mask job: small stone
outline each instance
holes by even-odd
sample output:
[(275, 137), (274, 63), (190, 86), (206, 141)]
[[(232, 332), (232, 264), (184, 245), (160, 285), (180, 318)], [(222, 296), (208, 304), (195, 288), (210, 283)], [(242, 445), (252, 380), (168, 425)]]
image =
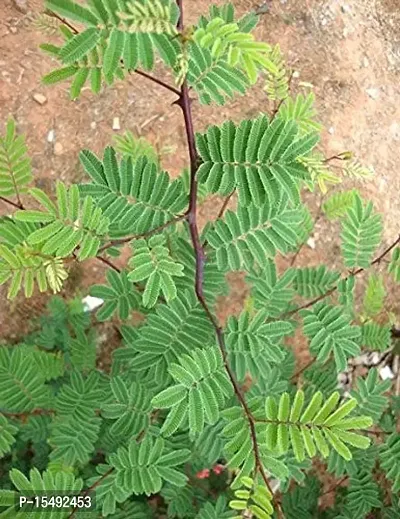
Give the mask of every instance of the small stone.
[(56, 156), (60, 156), (63, 152), (63, 147), (61, 143), (57, 142), (54, 146), (54, 153)]
[(379, 98), (380, 92), (378, 88), (369, 88), (367, 89), (366, 90), (367, 95), (368, 94), (371, 99), (376, 100)]
[(91, 312), (95, 310), (101, 306), (104, 302), (104, 300), (103, 299), (91, 296), (88, 295), (82, 299), (83, 307), (84, 312)]
[(90, 126), (92, 130), (95, 130), (97, 128), (97, 124), (94, 120), (93, 122), (91, 122)]
[(321, 20), (321, 24), (322, 26), (326, 26), (328, 22), (329, 21), (325, 18), (322, 18)]
[(47, 142), (51, 143), (54, 142), (55, 138), (55, 130), (53, 129), (51, 130), (50, 130), (47, 136)]
[(312, 249), (314, 250), (316, 247), (316, 243), (314, 238), (310, 237), (307, 241), (307, 245)]
[(28, 7), (27, 0), (13, 0), (13, 3), (16, 9), (22, 13), (25, 14), (28, 12)]
[(344, 13), (350, 13), (351, 11), (350, 6), (346, 4), (342, 4), (344, 5), (341, 5), (341, 11)]
[(298, 71), (294, 71), (292, 76), (294, 77), (292, 78), (299, 78), (300, 76), (300, 72)]
[(16, 34), (17, 32), (17, 28), (13, 26), (12, 25), (9, 29), (9, 30), (12, 34)]
[(385, 366), (379, 370), (380, 375), (383, 380), (392, 379), (394, 378), (394, 374), (390, 367), (389, 366)]
[(390, 132), (394, 140), (399, 141), (400, 141), (400, 124), (396, 122), (395, 122), (391, 124), (390, 128)]
[(334, 127), (330, 127), (328, 130), (329, 134), (333, 135), (335, 132), (335, 131)]
[(366, 69), (369, 65), (369, 61), (367, 57), (365, 56), (364, 55), (363, 61), (363, 65)]
[(112, 129), (116, 131), (120, 130), (121, 128), (120, 121), (119, 117), (114, 117), (113, 122)]
[(43, 106), (43, 105), (47, 103), (47, 99), (44, 95), (39, 93), (35, 93), (33, 96), (34, 101), (38, 103), (38, 104)]

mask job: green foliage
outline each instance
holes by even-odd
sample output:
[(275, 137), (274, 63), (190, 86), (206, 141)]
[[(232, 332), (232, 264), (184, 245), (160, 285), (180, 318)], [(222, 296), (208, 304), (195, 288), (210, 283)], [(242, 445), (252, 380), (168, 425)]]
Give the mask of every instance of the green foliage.
[(93, 285), (89, 291), (92, 296), (104, 299), (104, 303), (98, 311), (96, 316), (99, 321), (104, 321), (112, 317), (115, 312), (121, 320), (126, 320), (129, 316), (131, 311), (138, 308), (140, 304), (141, 298), (140, 294), (136, 291), (132, 283), (129, 281), (128, 276), (125, 272), (118, 273), (112, 270), (108, 270), (106, 275), (109, 285)]
[(171, 363), (169, 371), (175, 383), (154, 397), (152, 401), (153, 408), (171, 409), (160, 431), (166, 436), (173, 434), (187, 419), (191, 436), (201, 433), (205, 423), (213, 424), (218, 420), (219, 412), (226, 400), (232, 394), (232, 389), (226, 374), (223, 369), (223, 360), (214, 347), (202, 350), (196, 350), (190, 355), (184, 355), (179, 358), (179, 364)]
[(321, 125), (317, 122), (315, 120), (317, 113), (314, 105), (315, 97), (313, 93), (311, 93), (306, 96), (302, 94), (298, 94), (295, 99), (291, 97), (288, 97), (281, 106), (279, 110), (279, 115), (283, 120), (296, 122), (301, 133), (304, 134), (312, 133), (321, 130)]
[(362, 378), (358, 378), (356, 389), (351, 392), (351, 396), (357, 400), (358, 405), (358, 409), (361, 414), (365, 414), (371, 417), (376, 422), (378, 421), (388, 404), (388, 398), (383, 394), (390, 388), (390, 381), (387, 380), (380, 382), (378, 378), (378, 371), (374, 368), (369, 371), (369, 373), (365, 380)]
[(135, 282), (146, 280), (146, 285), (143, 294), (143, 305), (146, 307), (151, 307), (155, 305), (162, 291), (165, 298), (168, 302), (175, 298), (177, 294), (175, 283), (173, 278), (183, 276), (183, 266), (171, 259), (168, 249), (165, 245), (165, 238), (162, 236), (154, 236), (147, 241), (143, 239), (135, 241), (133, 248), (134, 253), (129, 265), (132, 269), (128, 276), (129, 280)]
[(352, 208), (354, 204), (354, 199), (357, 193), (355, 190), (350, 190), (336, 193), (330, 196), (328, 200), (325, 201), (322, 207), (324, 212), (328, 219), (332, 220), (346, 216), (348, 210)]
[(102, 209), (104, 216), (110, 219), (109, 235), (116, 238), (132, 234), (139, 234), (157, 227), (170, 220), (185, 208), (186, 198), (180, 180), (171, 182), (167, 173), (159, 172), (155, 163), (142, 156), (134, 163), (130, 157), (123, 159), (118, 163), (114, 149), (109, 147), (105, 151), (102, 163), (92, 152), (85, 150), (81, 152), (80, 157), (82, 164), (92, 181), (90, 184), (81, 184), (79, 187), (81, 194), (92, 196), (98, 206)]
[(215, 251), (218, 267), (224, 270), (250, 270), (256, 264), (263, 265), (268, 257), (274, 257), (278, 251), (285, 253), (300, 242), (300, 227), (303, 222), (304, 216), (300, 210), (290, 208), (285, 197), (281, 197), (281, 203), (275, 201), (270, 195), (266, 195), (266, 203), (261, 208), (253, 204), (246, 207), (242, 206), (238, 208), (237, 212), (227, 211), (225, 216), (210, 227), (205, 235), (207, 241)]
[(371, 202), (364, 205), (359, 195), (355, 195), (353, 206), (346, 212), (346, 217), (342, 222), (342, 250), (345, 266), (351, 268), (358, 267), (367, 268), (370, 264), (374, 253), (381, 240), (382, 226), (382, 220), (381, 215), (373, 213), (373, 206)]
[(314, 298), (328, 292), (337, 282), (340, 276), (340, 273), (336, 271), (330, 271), (323, 265), (316, 267), (308, 267), (296, 270), (296, 276), (294, 280), (294, 289), (302, 296), (308, 298)]
[(349, 431), (367, 427), (372, 424), (372, 419), (366, 416), (348, 417), (358, 403), (352, 398), (337, 408), (341, 395), (337, 392), (333, 393), (324, 403), (322, 392), (316, 392), (309, 403), (305, 405), (304, 392), (298, 390), (291, 404), (288, 393), (282, 393), (278, 404), (274, 397), (268, 397), (265, 406), (266, 421), (267, 423), (266, 438), (268, 449), (272, 451), (277, 450), (281, 453), (286, 453), (291, 445), (296, 459), (302, 461), (307, 456), (314, 457), (318, 451), (324, 458), (328, 456), (331, 447), (346, 460), (351, 460), (352, 454), (346, 444), (362, 449), (366, 449), (370, 443), (368, 438)]
[[(274, 510), (271, 503), (272, 499), (272, 495), (268, 489), (261, 485), (255, 485), (253, 480), (248, 477), (244, 477), (240, 480), (244, 487), (244, 488), (235, 491), (235, 498), (228, 504), (232, 509), (240, 511), (248, 511), (255, 517), (258, 519), (266, 519), (271, 518)], [(235, 518), (240, 519), (243, 515), (240, 515)]]
[(396, 247), (393, 252), (392, 255), (391, 261), (389, 265), (389, 274), (390, 272), (397, 283), (400, 282), (400, 247)]
[(341, 308), (320, 301), (310, 310), (302, 310), (301, 314), (304, 322), (304, 333), (310, 340), (309, 348), (311, 353), (315, 356), (319, 362), (325, 362), (332, 353), (336, 366), (338, 372), (345, 370), (347, 363), (347, 358), (359, 355), (360, 351), (359, 343), (360, 339), (360, 328), (350, 324), (350, 318), (343, 314)]
[(127, 131), (122, 135), (114, 135), (115, 149), (116, 151), (124, 156), (131, 157), (134, 164), (140, 157), (145, 156), (151, 162), (158, 163), (158, 157), (155, 150), (149, 141), (142, 137), (135, 137), (132, 132)]
[(166, 447), (164, 440), (160, 437), (154, 440), (151, 436), (147, 435), (139, 445), (135, 440), (131, 440), (126, 448), (121, 447), (114, 453), (110, 456), (110, 462), (116, 471), (116, 484), (129, 493), (150, 495), (159, 492), (162, 486), (162, 482), (166, 481), (173, 485), (180, 487), (184, 486), (187, 480), (186, 476), (180, 471), (175, 468), (186, 462), (190, 456), (190, 451), (183, 449), (171, 451)]
[(298, 158), (309, 153), (318, 141), (318, 135), (314, 133), (298, 138), (298, 125), (292, 120), (285, 120), (278, 117), (271, 122), (264, 115), (252, 121), (246, 120), (237, 126), (229, 120), (220, 127), (216, 126), (209, 127), (206, 133), (197, 135), (197, 145), (202, 161), (198, 174), (199, 182), (205, 183), (210, 191), (228, 196), (236, 187), (240, 204), (246, 206), (253, 202), (258, 208), (267, 203), (268, 192), (276, 193), (279, 198), (284, 192), (292, 202), (299, 203), (299, 184), (307, 175), (305, 168), (298, 162)]
[(31, 162), (26, 154), (27, 150), (24, 137), (16, 134), (16, 124), (14, 119), (10, 117), (8, 120), (4, 137), (0, 137), (0, 196), (18, 196), (26, 191), (27, 187), (32, 181)]
[(364, 296), (363, 303), (363, 312), (366, 318), (370, 318), (375, 316), (380, 313), (384, 305), (384, 301), (386, 293), (383, 278), (381, 275), (370, 274)]
[(10, 452), (12, 446), (16, 440), (15, 436), (18, 431), (18, 428), (12, 425), (7, 419), (7, 418), (0, 414), (0, 458), (4, 457), (4, 455)]
[[(292, 96), (285, 62), (279, 47), (256, 41), (253, 32), (259, 18), (254, 11), (238, 18), (232, 4), (213, 6), (191, 26), (185, 25), (190, 13), (180, 17), (181, 2), (166, 0), (46, 0), (43, 28), (53, 36), (57, 25), (61, 44), (47, 43), (40, 47), (59, 64), (43, 80), (47, 85), (71, 79), (70, 95), (75, 100), (89, 84), (94, 93), (129, 76), (167, 89), (173, 109), (183, 110), (189, 160), (180, 174), (161, 171), (161, 157), (177, 147), (135, 136), (130, 132), (114, 137), (115, 148), (107, 146), (100, 157), (85, 149), (79, 156), (87, 180), (69, 186), (57, 180), (54, 197), (31, 186), (32, 176), (23, 136), (17, 136), (15, 122), (10, 118), (0, 142), (0, 197), (11, 213), (0, 218), (0, 284), (8, 283), (8, 298), (33, 295), (34, 290), (60, 292), (71, 269), (68, 291), (75, 290), (75, 298), (52, 297), (43, 315), (33, 318), (28, 335), (21, 338), (18, 321), (0, 348), (0, 517), (5, 519), (29, 517), (143, 519), (163, 518), (200, 519), (248, 518), (329, 519), (399, 518), (399, 398), (391, 394), (393, 381), (380, 379), (380, 370), (358, 365), (368, 350), (383, 352), (382, 359), (396, 361), (395, 319), (386, 300), (391, 287), (377, 268), (392, 251), (388, 270), (396, 282), (400, 279), (398, 239), (376, 256), (382, 233), (382, 219), (356, 190), (343, 190), (325, 199), (317, 218), (324, 233), (323, 218), (341, 221), (342, 256), (335, 259), (335, 268), (315, 261), (303, 248), (317, 224), (302, 197), (303, 191), (323, 191), (347, 178), (367, 180), (369, 173), (346, 151), (328, 159), (316, 148), (320, 132), (313, 94)], [(190, 106), (197, 103), (218, 106), (246, 92), (261, 76), (267, 98), (260, 115), (234, 123), (228, 120), (196, 134)], [(57, 510), (38, 512), (16, 509), (18, 495), (65, 493), (94, 498), (93, 510)], [(85, 292), (72, 285), (75, 260), (103, 263), (93, 287), (84, 282)], [(319, 481), (321, 459), (337, 482), (334, 506), (323, 509), (320, 497), (328, 492)], [(82, 296), (87, 294), (104, 300), (94, 316)], [(203, 202), (215, 204), (215, 221), (204, 221)], [(10, 302), (10, 308), (19, 319), (26, 308)], [(365, 293), (360, 295), (359, 279), (363, 274), (367, 280)], [(222, 204), (208, 196), (217, 193), (228, 198)], [(232, 316), (224, 305), (231, 299), (236, 308)], [(230, 290), (230, 280), (236, 279), (241, 291)], [(304, 358), (297, 367), (298, 351)]]
[(110, 220), (102, 214), (102, 210), (94, 205), (93, 197), (88, 196), (80, 200), (78, 187), (74, 185), (68, 189), (62, 182), (58, 181), (56, 185), (57, 204), (53, 203), (46, 193), (39, 189), (33, 188), (29, 191), (35, 199), (43, 206), (44, 211), (29, 210), (17, 211), (15, 217), (18, 221), (36, 224), (45, 224), (28, 236), (27, 241), (30, 245), (42, 245), (41, 254), (50, 256), (54, 254), (60, 258), (70, 256), (75, 249), (79, 247), (77, 255), (78, 260), (82, 261), (88, 258), (96, 256), (101, 244), (101, 238), (107, 234)]

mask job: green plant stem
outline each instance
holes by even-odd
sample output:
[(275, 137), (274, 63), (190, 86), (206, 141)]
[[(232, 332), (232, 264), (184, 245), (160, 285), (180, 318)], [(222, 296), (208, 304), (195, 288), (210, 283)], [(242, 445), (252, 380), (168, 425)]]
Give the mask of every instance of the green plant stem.
[[(297, 313), (301, 310), (306, 309), (312, 306), (332, 294), (338, 289), (338, 285), (335, 286), (328, 290), (328, 291), (309, 302), (292, 310), (281, 315), (280, 318), (291, 316)], [(371, 262), (371, 266), (378, 264), (383, 260), (385, 256), (391, 252), (400, 242), (400, 234), (395, 241), (390, 245), (376, 258)], [(347, 280), (358, 275), (368, 269), (361, 267), (356, 270), (350, 273), (351, 274), (344, 279)]]
[[(200, 241), (197, 219), (197, 192), (198, 188), (196, 176), (199, 164), (199, 159), (196, 148), (190, 97), (186, 78), (181, 87), (180, 97), (176, 103), (181, 109), (183, 113), (190, 161), (190, 178), (189, 207), (186, 215), (195, 256), (196, 265), (195, 276), (195, 290), (198, 301), (204, 310), (215, 331), (219, 348), (223, 359), (225, 368), (237, 398), (246, 416), (252, 441), (253, 451), (255, 462), (255, 471), (259, 472), (266, 486), (271, 493), (279, 519), (283, 518), (282, 510), (277, 502), (262, 464), (255, 427), (255, 420), (248, 406), (244, 396), (233, 372), (228, 362), (226, 348), (223, 331), (209, 307), (204, 296), (203, 286), (204, 282), (204, 268), (206, 259), (204, 249)], [(177, 0), (180, 14), (178, 29), (182, 34), (184, 30), (183, 5), (183, 0)]]

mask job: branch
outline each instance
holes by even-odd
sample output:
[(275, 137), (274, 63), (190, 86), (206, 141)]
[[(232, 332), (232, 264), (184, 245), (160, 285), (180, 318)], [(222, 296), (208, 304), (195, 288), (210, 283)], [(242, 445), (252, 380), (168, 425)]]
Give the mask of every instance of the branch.
[[(240, 387), (228, 362), (226, 348), (223, 331), (209, 307), (205, 299), (203, 290), (204, 278), (204, 268), (206, 259), (203, 246), (200, 241), (197, 220), (197, 184), (196, 175), (199, 164), (199, 158), (197, 154), (195, 143), (195, 137), (191, 107), (191, 103), (187, 81), (185, 80), (182, 85), (179, 99), (176, 104), (182, 109), (184, 119), (190, 163), (190, 182), (189, 205), (187, 216), (192, 244), (194, 249), (196, 265), (195, 276), (195, 290), (197, 298), (213, 327), (217, 338), (219, 348), (224, 362), (224, 366), (234, 390), (236, 396), (243, 410), (248, 422), (252, 443), (255, 462), (255, 471), (259, 472), (264, 482), (273, 497), (274, 496), (262, 463), (258, 445), (254, 418), (248, 406)], [(182, 33), (184, 30), (183, 7), (183, 0), (176, 0), (180, 11), (180, 16), (178, 24), (178, 30)], [(279, 505), (274, 497), (274, 502), (279, 518), (283, 517), (282, 512)]]
[(184, 220), (188, 217), (186, 212), (185, 214), (177, 216), (161, 225), (146, 232), (138, 235), (133, 235), (129, 237), (113, 240), (99, 248), (99, 253), (100, 253), (109, 248), (113, 246), (121, 245), (129, 242), (133, 240), (138, 239), (148, 238), (157, 233), (174, 224)]
[[(318, 302), (324, 299), (333, 293), (338, 289), (338, 285), (336, 285), (323, 294), (319, 296), (311, 301), (307, 303), (281, 315), (281, 317), (287, 317), (295, 314), (299, 312), (300, 310), (309, 308)], [(377, 257), (372, 261), (370, 267), (381, 262), (387, 254), (389, 254), (400, 242), (400, 234), (395, 241), (390, 245)], [(366, 270), (365, 268), (361, 267), (351, 273), (344, 279), (347, 280), (358, 275)]]
[(4, 415), (5, 417), (25, 420), (27, 418), (31, 416), (46, 415), (51, 415), (55, 414), (55, 410), (51, 409), (45, 409), (39, 408), (31, 411), (21, 412), (7, 412), (0, 409), (0, 414)]
[(12, 201), (8, 199), (1, 196), (0, 195), (0, 200), (14, 207), (14, 208), (23, 210), (24, 209), (23, 205), (19, 199), (19, 195), (18, 198), (18, 203)]
[[(161, 86), (179, 96), (181, 92), (176, 88), (170, 85), (159, 79), (154, 77), (147, 73), (138, 69), (135, 69), (128, 72), (133, 72), (152, 81), (160, 86)], [(48, 11), (48, 15), (53, 17), (59, 20), (63, 24), (67, 26), (76, 36), (79, 32), (75, 27), (62, 17), (56, 13), (52, 11)]]
[[(114, 467), (112, 467), (106, 472), (88, 488), (83, 491), (80, 495), (80, 496), (85, 497), (89, 494), (96, 488), (100, 485), (100, 483), (114, 471)], [(72, 519), (75, 515), (79, 508), (78, 504), (77, 506), (75, 506), (71, 513), (68, 517), (68, 519)]]
[(96, 256), (96, 259), (104, 264), (108, 266), (114, 270), (119, 273), (121, 273), (121, 269), (114, 264), (109, 260), (108, 259), (101, 256)]

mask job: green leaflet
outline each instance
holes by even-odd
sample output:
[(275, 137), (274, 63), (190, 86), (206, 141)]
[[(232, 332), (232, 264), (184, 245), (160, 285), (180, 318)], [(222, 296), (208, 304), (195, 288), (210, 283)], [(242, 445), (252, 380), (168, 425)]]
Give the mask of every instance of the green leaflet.
[(391, 273), (395, 281), (398, 283), (400, 282), (400, 247), (396, 247), (393, 251), (391, 261), (388, 268), (388, 272)]
[(147, 241), (143, 239), (137, 240), (132, 245), (134, 254), (128, 264), (132, 269), (128, 276), (129, 280), (133, 282), (147, 281), (143, 295), (143, 305), (146, 307), (151, 307), (155, 305), (161, 293), (168, 302), (175, 298), (177, 294), (174, 278), (183, 276), (183, 266), (178, 263), (173, 261), (165, 244), (165, 236), (154, 236)]
[(286, 321), (276, 321), (269, 323), (267, 321), (267, 312), (260, 311), (251, 317), (248, 312), (242, 312), (238, 319), (230, 315), (227, 323), (226, 338), (226, 343), (230, 365), (232, 366), (239, 380), (243, 380), (248, 371), (255, 377), (260, 366), (264, 366), (264, 370), (268, 371), (270, 363), (281, 363), (287, 354), (281, 342), (283, 337), (289, 335), (293, 332), (293, 328), (292, 324)]
[(15, 468), (10, 471), (10, 478), (17, 491), (16, 495), (9, 507), (8, 512), (13, 514), (8, 517), (15, 517), (19, 518), (32, 513), (32, 504), (26, 504), (19, 508), (15, 504), (19, 496), (25, 496), (32, 497), (40, 495), (54, 496), (61, 495), (79, 495), (83, 487), (83, 479), (74, 477), (76, 476), (69, 472), (60, 470), (54, 471), (46, 470), (41, 474), (35, 467), (29, 471), (29, 478), (19, 470)]
[(349, 460), (352, 455), (346, 444), (365, 450), (369, 445), (369, 439), (350, 430), (366, 427), (372, 424), (372, 420), (366, 416), (348, 418), (348, 416), (357, 405), (356, 400), (349, 400), (338, 407), (340, 396), (338, 392), (333, 393), (324, 403), (321, 392), (315, 393), (308, 405), (305, 405), (304, 392), (298, 390), (291, 404), (288, 393), (283, 393), (278, 401), (273, 397), (268, 397), (265, 404), (266, 428), (266, 440), (268, 449), (284, 453), (291, 447), (297, 459), (301, 461), (307, 456), (312, 457), (319, 451), (325, 458), (329, 453), (329, 445), (341, 456)]
[(92, 183), (79, 185), (79, 189), (82, 194), (92, 196), (103, 212), (110, 220), (110, 236), (116, 238), (129, 235), (142, 233), (158, 227), (171, 220), (187, 206), (187, 200), (181, 182), (177, 180), (171, 182), (167, 173), (158, 171), (156, 164), (144, 156), (138, 157), (135, 163), (131, 158), (124, 158), (121, 162), (117, 161), (114, 149), (110, 147), (105, 150), (102, 162), (91, 151), (83, 150), (80, 154), (80, 159), (85, 170), (91, 178)]
[(120, 377), (115, 377), (110, 381), (113, 398), (111, 402), (102, 405), (102, 415), (108, 419), (115, 420), (110, 430), (111, 434), (124, 437), (139, 435), (142, 431), (146, 431), (150, 423), (151, 399), (152, 393), (134, 381), (129, 385)]
[(363, 303), (363, 312), (366, 318), (370, 318), (375, 316), (380, 313), (384, 306), (384, 302), (386, 294), (384, 282), (382, 275), (371, 274), (368, 279), (368, 281), (364, 296)]
[(0, 458), (4, 457), (4, 456), (10, 452), (12, 446), (17, 439), (15, 437), (19, 429), (13, 425), (0, 413)]
[(141, 298), (139, 293), (135, 289), (132, 283), (128, 280), (128, 276), (126, 272), (117, 273), (116, 271), (108, 270), (106, 275), (109, 285), (93, 285), (90, 290), (90, 294), (95, 297), (101, 298), (105, 301), (101, 308), (98, 310), (96, 315), (98, 320), (103, 321), (110, 319), (113, 314), (117, 313), (120, 319), (124, 320), (128, 319), (130, 312), (139, 307)]
[(369, 370), (368, 376), (364, 379), (360, 377), (357, 380), (357, 387), (351, 391), (351, 396), (357, 400), (358, 405), (358, 409), (361, 414), (365, 414), (371, 417), (376, 422), (380, 419), (381, 415), (388, 405), (388, 397), (383, 395), (391, 386), (390, 380), (383, 381), (379, 381), (378, 371), (375, 367)]
[(190, 355), (184, 355), (179, 358), (179, 364), (170, 364), (169, 371), (176, 384), (164, 390), (153, 398), (152, 405), (156, 408), (171, 408), (167, 418), (161, 430), (165, 436), (172, 435), (188, 418), (191, 437), (201, 433), (206, 422), (212, 424), (216, 422), (219, 416), (219, 411), (223, 406), (226, 400), (232, 393), (232, 388), (224, 371), (222, 357), (215, 347), (202, 350), (196, 350)]
[(229, 502), (229, 505), (232, 509), (245, 512), (246, 511), (250, 512), (255, 517), (258, 519), (267, 519), (271, 517), (274, 512), (272, 501), (273, 497), (270, 491), (263, 485), (257, 485), (250, 477), (242, 477), (241, 482), (244, 488), (234, 491), (235, 498)]
[(355, 194), (353, 206), (347, 212), (346, 217), (342, 222), (342, 232), (341, 236), (342, 242), (342, 250), (345, 266), (350, 268), (355, 267), (367, 268), (371, 264), (372, 257), (381, 240), (382, 228), (382, 219), (380, 215), (373, 212), (373, 206), (371, 202), (364, 205), (360, 197)]
[(45, 225), (27, 237), (28, 243), (32, 245), (42, 245), (41, 252), (45, 258), (54, 255), (58, 257), (67, 257), (79, 246), (77, 257), (81, 260), (96, 256), (101, 244), (101, 238), (107, 234), (109, 221), (102, 213), (101, 209), (95, 206), (92, 198), (88, 196), (80, 201), (78, 188), (75, 184), (68, 189), (59, 180), (56, 185), (57, 195), (57, 205), (42, 191), (36, 188), (31, 189), (32, 196), (44, 207), (45, 211), (17, 211), (15, 217), (18, 221), (33, 223), (41, 223)]
[(210, 225), (204, 237), (215, 251), (218, 267), (224, 270), (250, 270), (254, 264), (264, 265), (267, 257), (274, 257), (278, 251), (285, 253), (300, 242), (300, 227), (303, 222), (303, 211), (289, 208), (286, 197), (281, 198), (280, 203), (275, 201), (273, 196), (267, 194), (265, 206), (258, 208), (253, 204), (246, 207), (239, 207), (236, 213), (228, 210), (223, 220), (219, 220), (214, 224)]
[(214, 17), (212, 20), (196, 30), (193, 35), (193, 39), (199, 46), (210, 50), (212, 60), (216, 61), (221, 59), (225, 59), (230, 67), (239, 67), (245, 72), (251, 84), (253, 84), (257, 81), (259, 70), (266, 70), (273, 74), (277, 74), (278, 70), (274, 62), (271, 58), (271, 47), (267, 44), (254, 41), (254, 36), (246, 32), (240, 32), (238, 24), (232, 23), (227, 24), (222, 18)]
[(264, 115), (252, 121), (246, 120), (236, 127), (231, 121), (225, 122), (221, 127), (211, 126), (204, 135), (197, 134), (197, 146), (202, 162), (198, 174), (199, 182), (205, 183), (210, 191), (228, 195), (236, 188), (238, 192), (240, 204), (246, 206), (253, 202), (257, 207), (261, 207), (268, 202), (267, 196), (269, 192), (276, 193), (278, 199), (284, 194), (297, 205), (299, 201), (299, 183), (306, 178), (307, 172), (297, 159), (311, 151), (318, 141), (318, 135), (314, 133), (298, 138), (298, 127), (293, 120), (286, 121), (278, 117), (270, 123)]
[(347, 358), (359, 355), (360, 351), (359, 343), (360, 341), (360, 327), (351, 325), (349, 316), (343, 313), (341, 308), (326, 304), (324, 301), (320, 301), (310, 310), (302, 310), (301, 313), (304, 323), (304, 333), (310, 340), (309, 347), (312, 354), (316, 356), (319, 362), (324, 362), (333, 354), (336, 366), (338, 372), (344, 371), (347, 365)]
[(31, 162), (27, 155), (27, 150), (24, 137), (21, 135), (17, 135), (16, 128), (16, 124), (14, 119), (10, 117), (7, 122), (6, 127), (6, 132), (4, 136), (0, 136), (0, 196), (7, 197), (19, 197), (19, 195), (26, 192), (28, 186), (32, 181)]
[(302, 296), (308, 298), (314, 298), (324, 294), (330, 290), (336, 284), (340, 277), (340, 272), (336, 271), (329, 271), (324, 264), (317, 267), (308, 267), (300, 269), (296, 269), (296, 276), (294, 280), (294, 289)]
[(176, 363), (182, 354), (190, 354), (193, 348), (202, 348), (209, 344), (213, 331), (209, 320), (200, 306), (194, 293), (182, 290), (168, 305), (164, 304), (157, 305), (155, 312), (149, 315), (147, 322), (135, 334), (132, 327), (122, 327), (122, 333), (129, 348), (120, 349), (115, 352), (115, 357), (127, 363), (133, 372), (145, 372), (153, 384), (165, 388), (170, 380), (168, 369), (171, 363)]
[(182, 472), (178, 471), (175, 467), (183, 464), (190, 456), (190, 451), (183, 449), (173, 451), (169, 451), (166, 447), (164, 440), (160, 437), (154, 440), (150, 435), (146, 435), (144, 439), (139, 443), (132, 439), (127, 448), (123, 447), (119, 448), (118, 451), (110, 456), (110, 462), (116, 471), (116, 484), (129, 493), (150, 495), (159, 492), (164, 481), (180, 487), (185, 485), (187, 478)]
[(12, 349), (2, 348), (0, 358), (0, 409), (6, 409), (11, 412), (28, 412), (38, 408), (48, 408), (51, 402), (51, 394), (49, 386), (45, 384), (46, 380), (45, 372), (39, 370), (37, 364), (33, 362), (30, 356), (24, 354), (21, 348), (14, 348)]
[(302, 134), (306, 134), (321, 130), (322, 126), (315, 119), (317, 113), (314, 105), (315, 97), (313, 93), (311, 93), (306, 96), (302, 94), (298, 94), (295, 99), (288, 97), (281, 106), (279, 112), (280, 117), (284, 120), (294, 120), (298, 125)]
[(339, 192), (332, 195), (324, 203), (322, 207), (323, 210), (328, 219), (334, 220), (335, 219), (344, 217), (349, 209), (353, 206), (354, 202), (354, 198), (358, 192), (355, 190), (351, 190), (349, 191)]

